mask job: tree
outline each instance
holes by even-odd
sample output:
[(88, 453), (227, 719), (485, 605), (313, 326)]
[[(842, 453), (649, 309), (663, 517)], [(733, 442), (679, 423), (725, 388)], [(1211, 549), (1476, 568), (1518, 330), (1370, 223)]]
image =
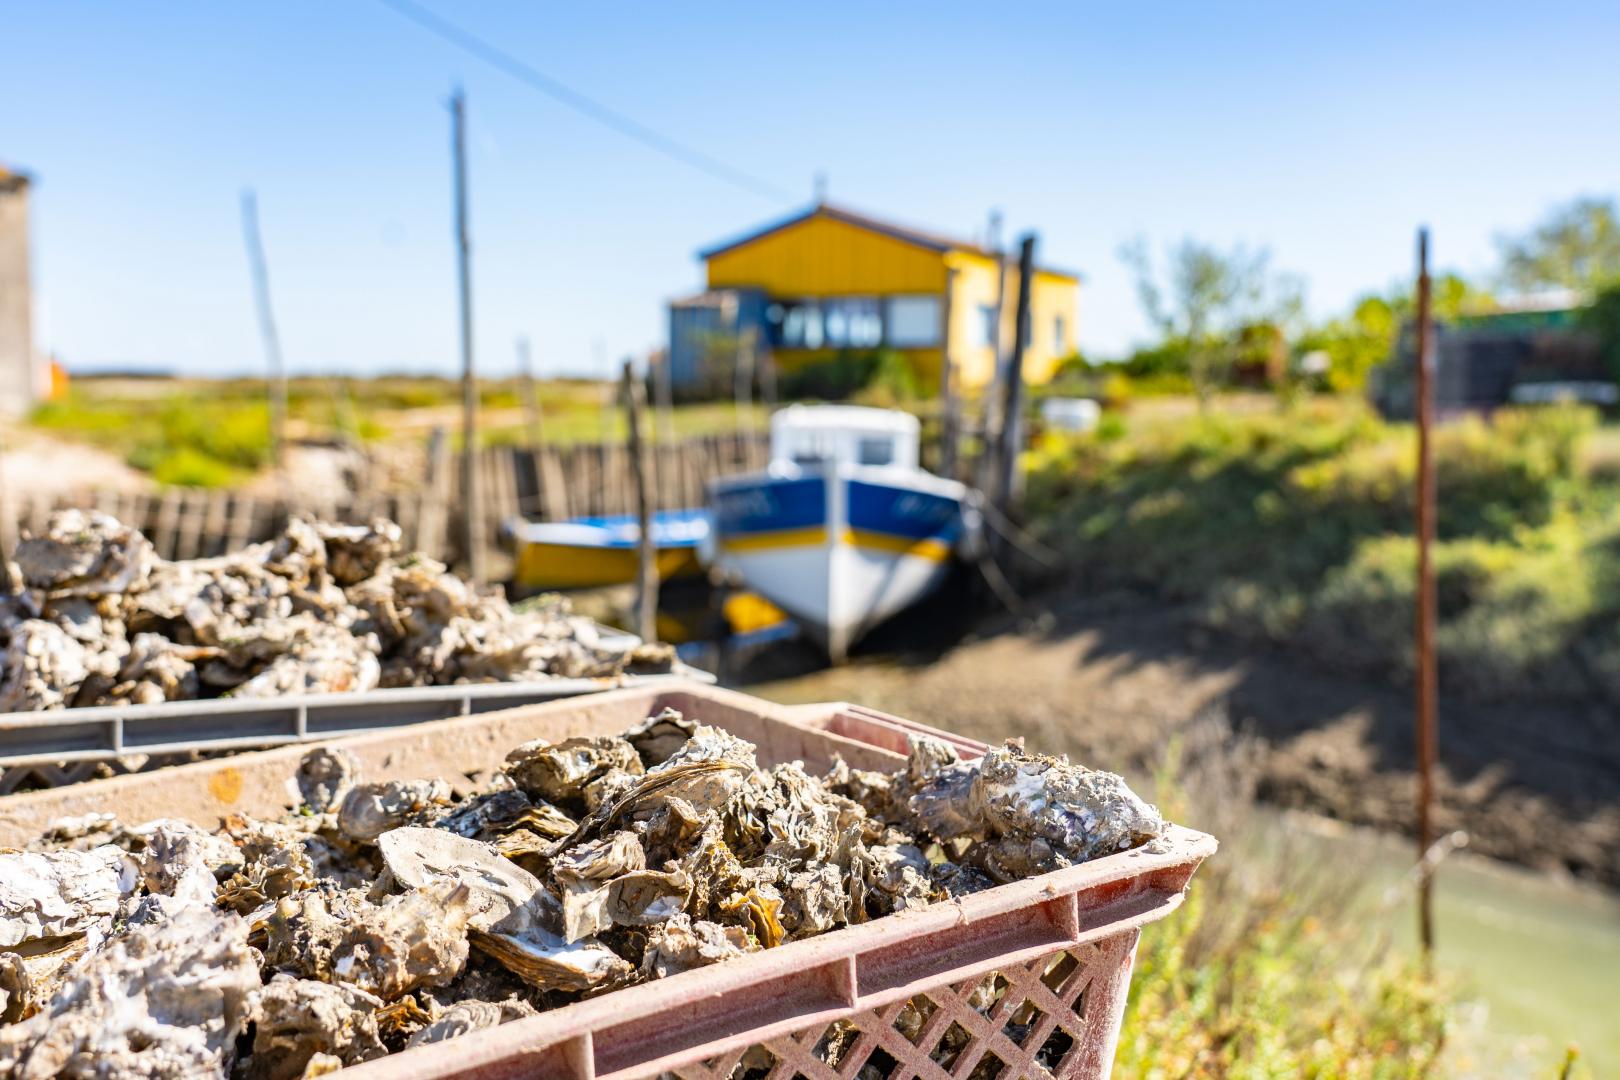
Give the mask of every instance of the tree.
[(1159, 328), (1167, 345), (1179, 344), (1185, 348), (1187, 370), (1202, 409), (1216, 388), (1227, 379), (1236, 355), (1237, 339), (1245, 328), (1267, 323), (1283, 327), (1298, 320), (1303, 309), (1303, 285), (1296, 276), (1270, 274), (1268, 249), (1250, 250), (1240, 245), (1226, 252), (1188, 237), (1167, 250), (1166, 278), (1161, 284), (1143, 238), (1122, 246), (1118, 256), (1135, 272), (1139, 298), (1147, 318)]
[(1620, 278), (1620, 220), (1614, 200), (1582, 196), (1552, 210), (1537, 227), (1520, 236), (1499, 237), (1497, 243), (1502, 261), (1502, 282), (1517, 291), (1526, 292), (1548, 288), (1566, 288), (1584, 291), (1597, 289)]
[[(1307, 330), (1298, 340), (1298, 349), (1303, 352), (1323, 351), (1330, 357), (1326, 380), (1329, 388), (1342, 393), (1363, 388), (1371, 369), (1391, 357), (1401, 325), (1415, 314), (1415, 294), (1410, 284), (1396, 285), (1383, 294), (1366, 293), (1354, 301), (1348, 314)], [(1431, 286), (1434, 317), (1445, 322), (1466, 315), (1487, 312), (1496, 306), (1492, 295), (1456, 273), (1447, 272), (1436, 275)]]

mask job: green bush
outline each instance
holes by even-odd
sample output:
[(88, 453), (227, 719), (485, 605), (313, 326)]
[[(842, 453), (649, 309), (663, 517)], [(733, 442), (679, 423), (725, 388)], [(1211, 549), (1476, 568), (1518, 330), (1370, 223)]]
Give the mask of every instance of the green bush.
[(791, 370), (780, 372), (778, 393), (784, 399), (847, 400), (872, 383), (883, 363), (883, 351), (844, 349), (827, 358), (809, 361)]
[[(1032, 455), (1029, 507), (1049, 542), (1069, 552), (1075, 564), (1104, 583), (1133, 585), (1190, 606), (1205, 623), (1256, 640), (1298, 646), (1339, 667), (1395, 675), (1410, 673), (1414, 567), (1412, 532), (1415, 438), (1409, 426), (1387, 424), (1357, 407), (1319, 400), (1274, 413), (1238, 416), (1217, 414), (1076, 437), (1047, 436)], [(1582, 447), (1596, 420), (1588, 409), (1500, 410), (1489, 422), (1471, 418), (1440, 427), (1436, 440), (1440, 539), (1435, 554), (1441, 621), (1438, 645), (1444, 682), (1480, 697), (1620, 693), (1620, 541), (1613, 526), (1620, 490), (1612, 476), (1600, 484), (1582, 467)]]

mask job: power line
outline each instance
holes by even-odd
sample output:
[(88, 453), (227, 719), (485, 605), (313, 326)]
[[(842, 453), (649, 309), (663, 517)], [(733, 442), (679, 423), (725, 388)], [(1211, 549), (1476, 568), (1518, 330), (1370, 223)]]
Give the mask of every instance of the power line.
[(583, 115), (655, 150), (713, 177), (771, 199), (790, 203), (794, 197), (768, 182), (699, 151), (638, 122), (540, 72), (529, 64), (410, 0), (378, 0), (385, 6), (444, 40)]

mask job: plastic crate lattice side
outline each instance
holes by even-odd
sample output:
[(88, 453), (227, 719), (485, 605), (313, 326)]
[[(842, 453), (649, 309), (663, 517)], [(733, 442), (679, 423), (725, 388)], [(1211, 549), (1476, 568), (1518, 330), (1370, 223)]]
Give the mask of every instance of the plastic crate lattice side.
[(1137, 937), (1134, 930), (1093, 944), (1068, 947), (1023, 964), (1009, 965), (986, 975), (928, 990), (832, 1024), (819, 1024), (771, 1041), (754, 1044), (664, 1073), (662, 1080), (930, 1080), (1010, 1080), (1027, 1077), (1056, 1080), (1093, 1074), (1099, 1055), (1113, 1039), (1124, 994)]

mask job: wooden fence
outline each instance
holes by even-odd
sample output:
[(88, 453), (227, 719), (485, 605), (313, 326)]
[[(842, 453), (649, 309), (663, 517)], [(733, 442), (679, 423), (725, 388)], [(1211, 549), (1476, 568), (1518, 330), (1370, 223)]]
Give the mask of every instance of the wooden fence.
[[(435, 443), (421, 487), (409, 490), (351, 492), (340, 498), (312, 498), (298, 492), (298, 476), (289, 476), (289, 495), (283, 498), (224, 489), (158, 488), (131, 491), (79, 490), (9, 497), (0, 491), (0, 550), (11, 552), (20, 534), (41, 532), (53, 510), (73, 506), (97, 508), (143, 531), (164, 559), (209, 557), (275, 536), (293, 513), (356, 524), (385, 516), (401, 525), (406, 546), (451, 563), (463, 561), (460, 470), (442, 438)], [(480, 483), (485, 520), (482, 534), (494, 554), (503, 523), (514, 519), (551, 520), (635, 512), (628, 448), (619, 444), (582, 444), (545, 448), (495, 447), (479, 451), (475, 482)], [(763, 468), (769, 457), (766, 435), (739, 432), (698, 437), (654, 447), (654, 489), (659, 510), (704, 506), (706, 483), (721, 475)]]

